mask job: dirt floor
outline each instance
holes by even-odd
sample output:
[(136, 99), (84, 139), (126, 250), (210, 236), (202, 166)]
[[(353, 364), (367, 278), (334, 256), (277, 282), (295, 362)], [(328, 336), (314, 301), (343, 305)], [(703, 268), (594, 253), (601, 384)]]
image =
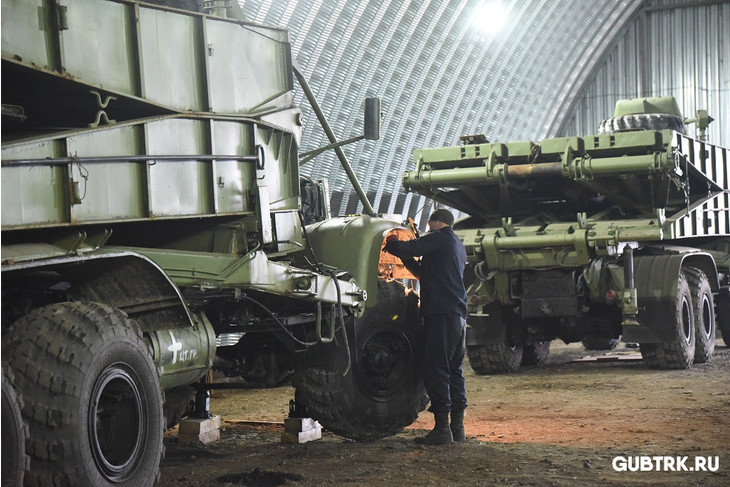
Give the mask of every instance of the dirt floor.
[[(468, 441), (444, 446), (421, 446), (412, 441), (432, 427), (432, 415), (424, 411), (414, 424), (396, 436), (372, 442), (354, 442), (324, 431), (320, 440), (298, 445), (281, 444), (280, 439), (293, 388), (215, 392), (211, 402), (211, 412), (222, 416), (221, 440), (211, 445), (178, 442), (176, 428), (166, 435), (166, 457), (162, 466), (161, 486), (297, 486), (344, 485), (403, 486), (407, 485), (472, 486), (487, 485), (554, 486), (605, 485), (730, 486), (730, 349), (719, 339), (712, 361), (681, 371), (663, 371), (646, 368), (636, 351), (623, 348), (609, 354), (585, 351), (581, 345), (553, 342), (549, 362), (541, 367), (523, 367), (517, 374), (478, 376), (464, 363), (469, 404), (465, 424)], [(574, 362), (592, 353), (601, 361)]]

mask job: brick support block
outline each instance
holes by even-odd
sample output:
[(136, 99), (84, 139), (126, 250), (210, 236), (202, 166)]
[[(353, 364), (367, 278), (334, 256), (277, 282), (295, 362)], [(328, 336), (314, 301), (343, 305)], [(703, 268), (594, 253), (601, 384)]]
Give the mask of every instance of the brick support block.
[(184, 442), (199, 441), (204, 444), (210, 444), (220, 439), (220, 428), (221, 418), (217, 415), (207, 419), (197, 418), (184, 418), (179, 425), (179, 432), (178, 437), (179, 441)]

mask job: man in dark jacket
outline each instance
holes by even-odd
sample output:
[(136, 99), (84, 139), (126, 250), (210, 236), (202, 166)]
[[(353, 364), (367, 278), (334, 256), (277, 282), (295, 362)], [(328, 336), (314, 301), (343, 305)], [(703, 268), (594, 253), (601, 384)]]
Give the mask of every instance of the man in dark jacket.
[[(465, 439), (463, 420), (467, 404), (462, 366), (465, 353), (465, 321), (467, 309), (466, 291), (463, 282), (463, 273), (466, 262), (466, 252), (462, 243), (452, 230), (453, 216), (447, 209), (436, 209), (429, 218), (430, 232), (415, 240), (399, 241), (394, 235), (388, 239), (384, 250), (402, 259), (405, 266), (420, 279), (420, 309), (424, 327), (424, 345), (422, 367), (424, 384), (431, 403), (429, 410), (435, 415), (435, 428), (425, 436), (415, 441), (425, 444), (445, 444)], [(414, 256), (422, 256), (419, 261), (413, 260)], [(449, 412), (452, 420), (449, 425)]]

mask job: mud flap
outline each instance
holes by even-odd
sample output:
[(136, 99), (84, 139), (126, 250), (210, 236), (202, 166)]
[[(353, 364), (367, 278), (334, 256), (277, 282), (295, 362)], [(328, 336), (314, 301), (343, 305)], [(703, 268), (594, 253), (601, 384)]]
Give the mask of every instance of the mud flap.
[(524, 338), (524, 331), (521, 327), (513, 325), (514, 317), (509, 313), (504, 311), (504, 307), (496, 303), (490, 303), (483, 308), (483, 313), (479, 314), (470, 314), (467, 318), (466, 345), (505, 344), (510, 343), (512, 344), (523, 343)]
[(639, 325), (623, 325), (623, 341), (641, 343), (670, 343), (673, 339), (673, 330), (676, 319), (674, 312), (674, 304), (677, 298), (677, 282), (679, 274), (683, 266), (690, 266), (702, 269), (709, 277), (713, 289), (717, 289), (717, 273), (713, 259), (710, 255), (702, 252), (690, 251), (682, 252), (683, 249), (677, 249), (677, 253), (668, 255), (634, 256), (634, 270), (638, 299), (639, 312), (637, 318)]

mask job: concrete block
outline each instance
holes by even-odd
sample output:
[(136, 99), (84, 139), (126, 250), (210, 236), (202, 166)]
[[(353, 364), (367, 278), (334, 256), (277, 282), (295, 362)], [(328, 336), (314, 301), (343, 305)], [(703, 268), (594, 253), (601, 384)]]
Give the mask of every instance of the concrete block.
[(284, 423), (285, 430), (282, 434), (281, 439), (282, 443), (293, 444), (298, 444), (319, 439), (321, 439), (321, 425), (316, 421), (311, 418), (286, 418)]
[(321, 427), (317, 421), (310, 418), (286, 418), (284, 422), (285, 431), (290, 432), (302, 432), (307, 431)]
[(220, 439), (220, 428), (221, 418), (218, 414), (210, 418), (185, 418), (180, 421), (178, 439), (183, 442), (198, 441), (207, 444), (214, 442)]
[(321, 439), (321, 428), (314, 429), (304, 432), (283, 432), (281, 439), (282, 443), (293, 444), (298, 444), (316, 440)]
[(207, 445), (215, 442), (220, 439), (220, 430), (213, 430), (205, 433), (201, 433), (197, 435), (193, 434), (188, 434), (182, 433), (178, 435), (178, 440), (181, 442), (200, 442)]

